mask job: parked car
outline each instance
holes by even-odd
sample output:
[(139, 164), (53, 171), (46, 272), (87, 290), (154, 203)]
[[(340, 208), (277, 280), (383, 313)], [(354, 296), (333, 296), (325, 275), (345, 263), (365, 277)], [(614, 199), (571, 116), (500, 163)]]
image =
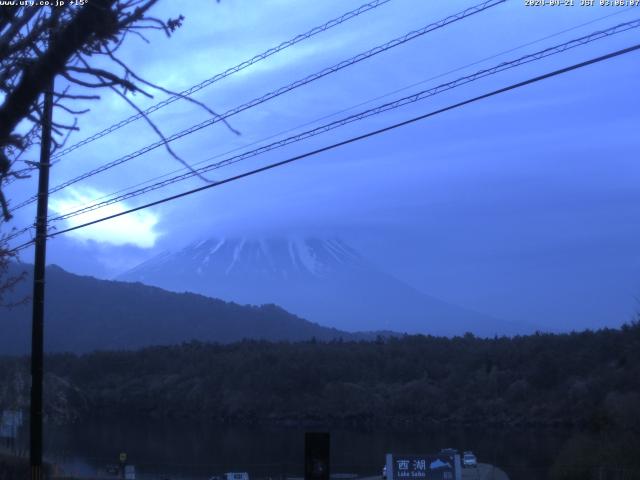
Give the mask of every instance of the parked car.
[(465, 451), (463, 455), (462, 462), (462, 466), (466, 468), (469, 467), (477, 467), (477, 459), (475, 455), (471, 452), (469, 451)]

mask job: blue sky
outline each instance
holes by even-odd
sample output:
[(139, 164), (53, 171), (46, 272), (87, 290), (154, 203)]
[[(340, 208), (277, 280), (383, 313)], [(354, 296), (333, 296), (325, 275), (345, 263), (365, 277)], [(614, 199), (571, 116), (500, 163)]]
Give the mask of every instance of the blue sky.
[[(472, 105), (260, 175), (51, 240), (48, 259), (72, 271), (109, 278), (166, 249), (175, 249), (203, 237), (253, 234), (308, 233), (341, 236), (385, 269), (431, 295), (503, 318), (559, 328), (615, 326), (632, 318), (640, 291), (639, 152), (640, 134), (639, 56), (636, 52)], [(286, 131), (360, 104), (348, 114), (640, 16), (640, 7), (525, 7), (524, 1), (512, 0), (400, 46), (228, 119), (239, 136), (220, 123), (173, 143), (174, 150), (193, 164)], [(185, 15), (184, 25), (171, 39), (152, 33), (150, 46), (131, 36), (119, 55), (140, 75), (173, 90), (181, 91), (260, 52), (360, 5), (362, 1), (299, 2), (281, 0), (254, 2), (225, 0), (219, 2), (161, 2), (154, 14), (163, 18)], [(476, 4), (470, 1), (433, 2), (412, 0), (395, 0), (295, 46), (197, 93), (194, 97), (220, 113), (396, 37)], [(214, 180), (394, 123), (545, 72), (637, 43), (640, 36), (636, 29), (474, 83), (210, 174)], [(182, 168), (162, 148), (52, 195), (51, 212), (64, 212), (78, 204)], [(156, 134), (141, 120), (66, 156), (51, 172), (52, 186), (157, 140)], [(82, 131), (70, 140), (71, 144), (133, 113), (129, 105), (106, 91), (80, 120)], [(186, 102), (177, 102), (151, 116), (166, 136), (206, 119), (208, 113)], [(202, 180), (192, 179), (92, 214), (96, 217), (202, 185)], [(18, 202), (36, 192), (34, 179), (10, 185), (7, 196)], [(20, 210), (13, 225), (23, 227), (34, 215), (33, 206)], [(165, 97), (158, 91), (155, 100), (133, 97), (143, 108)], [(547, 39), (509, 53), (500, 53), (552, 35)], [(371, 100), (421, 82), (399, 93)], [(32, 251), (25, 251), (24, 261), (31, 261)], [(94, 217), (77, 217), (78, 223)]]

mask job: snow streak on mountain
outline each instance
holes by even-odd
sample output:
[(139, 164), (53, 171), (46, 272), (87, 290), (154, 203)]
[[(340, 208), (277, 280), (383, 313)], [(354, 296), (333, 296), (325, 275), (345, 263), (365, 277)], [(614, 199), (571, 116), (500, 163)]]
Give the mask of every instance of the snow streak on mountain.
[(270, 239), (250, 240), (242, 239), (220, 239), (204, 240), (193, 244), (176, 253), (166, 252), (128, 272), (125, 276), (129, 277), (134, 276), (143, 282), (146, 277), (153, 279), (154, 275), (166, 273), (167, 268), (184, 273), (193, 273), (202, 278), (209, 276), (240, 277), (252, 277), (259, 276), (286, 280), (298, 277), (325, 278), (335, 272), (350, 266), (361, 266), (362, 261), (358, 254), (340, 240), (298, 239)]

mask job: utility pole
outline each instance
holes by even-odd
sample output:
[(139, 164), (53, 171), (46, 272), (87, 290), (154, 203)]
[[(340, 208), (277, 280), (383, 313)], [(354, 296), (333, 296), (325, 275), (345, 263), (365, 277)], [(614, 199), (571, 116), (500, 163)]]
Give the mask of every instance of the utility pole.
[(30, 425), (30, 452), (31, 480), (43, 480), (42, 468), (43, 434), (43, 356), (45, 276), (47, 229), (49, 177), (51, 145), (53, 98), (54, 82), (53, 78), (44, 93), (44, 104), (42, 118), (41, 145), (40, 156), (36, 224), (34, 275), (32, 327), (31, 378)]

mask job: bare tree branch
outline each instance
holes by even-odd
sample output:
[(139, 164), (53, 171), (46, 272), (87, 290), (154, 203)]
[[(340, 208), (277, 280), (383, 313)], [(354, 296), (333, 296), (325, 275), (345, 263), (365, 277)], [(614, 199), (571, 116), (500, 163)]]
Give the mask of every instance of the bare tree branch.
[(239, 131), (233, 128), (227, 120), (223, 118), (205, 104), (191, 97), (167, 89), (159, 85), (150, 82), (140, 77), (123, 62), (114, 55), (115, 54), (107, 49), (108, 55), (111, 59), (123, 68), (127, 74), (133, 77), (134, 79), (151, 87), (172, 96), (177, 96), (200, 107), (213, 116), (221, 119), (225, 126), (236, 135), (242, 135)]
[(16, 257), (16, 252), (9, 249), (6, 244), (6, 236), (2, 235), (0, 238), (0, 279), (2, 279), (2, 283), (0, 283), (0, 307), (11, 308), (22, 304), (29, 299), (27, 297), (9, 302), (5, 301), (5, 295), (13, 290), (17, 284), (25, 278), (26, 274), (24, 271), (15, 273), (9, 271), (12, 263)]
[[(131, 75), (120, 61), (115, 64), (124, 70), (121, 75), (115, 72), (91, 66), (81, 58), (116, 51), (130, 32), (140, 36), (135, 27), (153, 26), (169, 35), (182, 24), (183, 16), (164, 22), (147, 14), (159, 0), (92, 0), (79, 8), (11, 8), (0, 11), (0, 90), (4, 95), (0, 108), (0, 192), (1, 222), (11, 219), (8, 203), (2, 191), (2, 185), (10, 179), (23, 178), (22, 171), (15, 174), (10, 170), (23, 151), (36, 142), (37, 129), (29, 129), (20, 144), (12, 143), (12, 133), (21, 121), (26, 120), (40, 126), (42, 117), (40, 97), (53, 78), (59, 75), (77, 87), (94, 89), (118, 87), (131, 92), (138, 92), (148, 97), (153, 96), (131, 80), (130, 76), (143, 85), (152, 86)], [(64, 102), (98, 100), (100, 95), (70, 92), (68, 86), (64, 91), (54, 93), (55, 105), (68, 114), (77, 115), (87, 112), (86, 108), (71, 108), (63, 105)], [(55, 149), (65, 143), (70, 132), (79, 129), (75, 120), (71, 123), (59, 122), (53, 125)]]
[[(173, 151), (160, 129), (149, 119), (129, 96), (130, 92), (152, 97), (151, 91), (156, 90), (172, 95), (178, 95), (203, 109), (213, 116), (220, 117), (210, 108), (201, 102), (171, 91), (141, 77), (114, 55), (131, 33), (148, 44), (149, 39), (141, 32), (159, 30), (169, 36), (183, 25), (183, 15), (163, 21), (148, 14), (159, 0), (92, 0), (77, 8), (4, 7), (0, 9), (0, 224), (11, 219), (10, 204), (1, 188), (14, 180), (28, 177), (38, 164), (24, 159), (39, 142), (43, 113), (42, 95), (56, 77), (63, 79), (63, 85), (53, 92), (54, 104), (61, 116), (52, 125), (53, 134), (52, 142), (54, 151), (66, 144), (71, 132), (79, 130), (77, 117), (89, 111), (84, 103), (101, 99), (94, 91), (105, 88), (112, 89), (142, 116), (164, 143), (168, 153), (202, 180), (209, 182)], [(0, 293), (13, 283), (2, 280), (4, 262), (13, 255), (6, 247), (5, 237), (0, 237)], [(97, 67), (92, 60), (97, 55), (104, 56), (111, 61)], [(228, 128), (235, 133), (240, 134), (225, 121)], [(17, 169), (21, 161), (27, 168)]]
[(173, 150), (163, 134), (155, 124), (137, 105), (127, 98), (125, 94), (121, 92), (114, 87), (111, 88), (141, 115), (162, 140), (166, 149), (170, 155), (188, 169), (195, 175), (202, 180), (208, 183), (212, 183), (213, 181), (208, 179), (198, 172), (190, 165), (173, 151)]

